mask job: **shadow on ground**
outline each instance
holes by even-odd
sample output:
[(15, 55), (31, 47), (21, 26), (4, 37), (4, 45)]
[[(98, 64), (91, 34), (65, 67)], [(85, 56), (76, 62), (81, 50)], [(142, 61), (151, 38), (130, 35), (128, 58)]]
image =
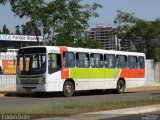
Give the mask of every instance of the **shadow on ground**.
[[(43, 98), (58, 97), (64, 97), (63, 92), (51, 92), (47, 93), (43, 92), (39, 92), (37, 93), (8, 93), (4, 96), (11, 97), (24, 97), (39, 98)], [(109, 94), (107, 95), (113, 94), (117, 94), (111, 90), (92, 90), (90, 91), (83, 91), (75, 92), (73, 96), (73, 97), (80, 96), (90, 96), (105, 95)], [(132, 93), (134, 92), (126, 92), (123, 94), (127, 94)]]

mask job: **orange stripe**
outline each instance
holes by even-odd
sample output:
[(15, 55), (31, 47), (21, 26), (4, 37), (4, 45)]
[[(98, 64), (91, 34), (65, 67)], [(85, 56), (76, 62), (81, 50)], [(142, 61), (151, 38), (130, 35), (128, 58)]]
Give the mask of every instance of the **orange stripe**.
[(144, 78), (145, 76), (145, 69), (122, 69), (121, 71), (120, 78)]
[(58, 47), (60, 48), (60, 52), (62, 60), (61, 62), (62, 64), (61, 77), (61, 79), (65, 79), (69, 78), (69, 68), (65, 68), (64, 66), (64, 62), (63, 59), (64, 61), (63, 56), (63, 52), (68, 51), (67, 48), (68, 47)]

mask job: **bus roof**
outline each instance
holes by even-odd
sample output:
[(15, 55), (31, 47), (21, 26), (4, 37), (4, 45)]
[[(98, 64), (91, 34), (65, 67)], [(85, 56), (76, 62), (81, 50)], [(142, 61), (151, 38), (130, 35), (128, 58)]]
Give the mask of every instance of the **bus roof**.
[(136, 55), (145, 56), (145, 54), (144, 53), (136, 52), (131, 52), (121, 51), (111, 50), (97, 49), (83, 48), (76, 47), (78, 48), (72, 47), (60, 46), (27, 46), (29, 47), (24, 47), (20, 49), (27, 48), (34, 48), (39, 47), (37, 48), (41, 47), (44, 48), (44, 47), (48, 50), (47, 51), (55, 50), (59, 50), (61, 48), (67, 48), (68, 51), (73, 52), (81, 52), (94, 53), (109, 54), (116, 54), (131, 55)]

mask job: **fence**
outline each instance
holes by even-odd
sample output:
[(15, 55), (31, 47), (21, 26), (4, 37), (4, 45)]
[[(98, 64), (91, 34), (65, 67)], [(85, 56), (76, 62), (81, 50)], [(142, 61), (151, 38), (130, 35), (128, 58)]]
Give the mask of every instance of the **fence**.
[[(1, 67), (0, 72), (0, 91), (16, 91), (16, 74), (15, 76), (16, 70), (16, 60), (15, 62), (16, 57), (16, 53), (12, 52), (7, 52), (5, 53), (0, 53), (0, 69)], [(2, 72), (3, 70), (3, 74), (1, 74)]]
[(160, 62), (155, 62), (152, 60), (146, 60), (146, 83), (147, 85), (160, 83)]
[[(1, 93), (3, 91), (16, 91), (16, 82), (15, 67), (14, 63), (15, 61), (16, 53), (12, 53), (6, 52), (8, 53), (0, 53), (0, 67), (2, 67), (3, 72), (3, 76), (1, 73), (0, 76), (0, 89)], [(148, 85), (153, 84), (160, 83), (160, 63), (154, 63), (154, 61), (152, 60), (146, 60), (146, 84)]]
[(154, 74), (155, 79), (154, 77), (155, 83), (160, 83), (160, 62), (158, 62), (154, 64), (154, 70), (155, 76)]
[(0, 75), (0, 91), (16, 91), (16, 75)]
[(146, 60), (146, 78), (145, 76), (146, 80), (146, 84), (153, 84), (154, 82), (154, 60)]

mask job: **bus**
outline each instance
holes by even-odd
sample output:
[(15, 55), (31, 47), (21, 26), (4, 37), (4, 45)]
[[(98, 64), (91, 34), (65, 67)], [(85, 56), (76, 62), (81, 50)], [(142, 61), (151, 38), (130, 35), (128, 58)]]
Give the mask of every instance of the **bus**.
[(128, 52), (109, 50), (98, 49), (78, 48), (69, 47), (61, 46), (32, 46), (30, 47), (25, 47), (18, 50), (17, 61), (17, 91), (42, 92), (56, 92), (60, 91), (64, 93), (64, 96), (68, 97), (72, 96), (75, 91), (90, 90), (105, 90), (110, 89), (115, 91), (120, 94), (124, 92), (125, 88), (130, 88), (137, 87), (145, 85), (145, 54), (136, 52)]

